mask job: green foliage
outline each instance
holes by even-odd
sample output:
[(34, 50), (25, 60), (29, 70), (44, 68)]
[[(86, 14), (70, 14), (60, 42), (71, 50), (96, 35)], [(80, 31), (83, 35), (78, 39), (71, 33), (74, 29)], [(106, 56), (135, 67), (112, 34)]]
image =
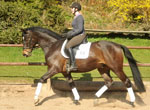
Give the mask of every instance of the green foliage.
[(0, 43), (20, 43), (22, 42), (20, 28), (25, 28), (33, 26), (40, 26), (54, 30), (57, 32), (59, 32), (63, 31), (64, 27), (64, 21), (65, 23), (64, 15), (65, 15), (62, 7), (61, 6), (59, 1), (53, 0), (43, 0), (45, 1), (37, 0), (14, 0), (13, 2), (8, 0), (2, 1), (0, 1)]

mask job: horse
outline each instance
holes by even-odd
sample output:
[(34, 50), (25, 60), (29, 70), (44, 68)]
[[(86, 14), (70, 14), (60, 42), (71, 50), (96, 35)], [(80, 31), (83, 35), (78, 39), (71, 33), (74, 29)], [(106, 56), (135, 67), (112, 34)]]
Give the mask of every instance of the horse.
[(78, 102), (79, 104), (80, 96), (71, 75), (71, 72), (77, 73), (81, 72), (79, 73), (87, 72), (92, 70), (97, 69), (103, 78), (105, 82), (105, 84), (96, 92), (95, 97), (100, 98), (103, 93), (108, 89), (109, 89), (113, 82), (112, 78), (110, 74), (110, 71), (114, 72), (118, 77), (124, 84), (126, 87), (130, 97), (130, 101), (131, 105), (134, 105), (135, 100), (135, 96), (130, 79), (127, 77), (123, 70), (123, 57), (125, 56), (127, 59), (133, 75), (133, 77), (135, 84), (140, 92), (144, 92), (145, 88), (143, 82), (141, 78), (141, 75), (137, 65), (137, 62), (132, 55), (132, 54), (129, 49), (125, 46), (120, 44), (109, 41), (102, 40), (100, 41), (92, 42), (90, 47), (89, 56), (85, 59), (76, 59), (76, 64), (78, 68), (77, 71), (70, 71), (68, 72), (66, 68), (68, 59), (61, 55), (61, 48), (65, 40), (62, 36), (51, 30), (40, 27), (28, 27), (30, 28), (20, 29), (22, 30), (23, 42), (23, 56), (27, 57), (31, 56), (32, 51), (37, 43), (42, 49), (44, 51), (46, 64), (47, 64), (48, 68), (47, 72), (40, 78), (36, 89), (34, 98), (35, 102), (35, 105), (38, 105), (39, 101), (39, 95), (42, 87), (42, 83), (53, 76), (58, 73), (62, 73), (68, 82), (71, 89), (74, 97), (74, 101), (77, 105)]

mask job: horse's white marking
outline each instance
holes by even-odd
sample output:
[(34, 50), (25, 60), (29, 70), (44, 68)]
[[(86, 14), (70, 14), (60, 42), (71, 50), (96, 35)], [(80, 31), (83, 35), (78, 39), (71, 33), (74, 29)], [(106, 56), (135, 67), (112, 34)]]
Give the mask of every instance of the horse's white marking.
[(128, 88), (127, 88), (130, 98), (131, 103), (132, 102), (135, 102), (135, 97), (132, 87)]
[(38, 97), (40, 93), (42, 87), (42, 83), (40, 81), (37, 86), (37, 88), (35, 92), (35, 96), (34, 99), (38, 99)]
[(108, 88), (105, 84), (103, 87), (99, 89), (97, 93), (95, 95), (98, 97), (100, 97)]
[(80, 97), (76, 88), (73, 88), (72, 90), (74, 97), (75, 100), (79, 100), (80, 98)]

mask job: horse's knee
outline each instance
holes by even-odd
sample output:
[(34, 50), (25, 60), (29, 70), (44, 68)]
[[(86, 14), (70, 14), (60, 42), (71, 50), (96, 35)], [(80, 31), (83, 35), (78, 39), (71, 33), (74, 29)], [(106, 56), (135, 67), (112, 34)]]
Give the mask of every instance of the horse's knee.
[(53, 72), (53, 74), (49, 72), (46, 73), (41, 77), (39, 81), (42, 83), (45, 83), (49, 77), (50, 79), (54, 74)]
[(127, 78), (124, 83), (127, 88), (131, 87), (131, 81)]

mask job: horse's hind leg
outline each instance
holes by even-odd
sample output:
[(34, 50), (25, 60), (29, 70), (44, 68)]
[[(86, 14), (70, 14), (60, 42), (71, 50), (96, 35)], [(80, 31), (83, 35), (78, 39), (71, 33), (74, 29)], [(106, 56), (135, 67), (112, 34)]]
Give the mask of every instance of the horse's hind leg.
[(97, 93), (95, 94), (98, 98), (99, 97), (111, 86), (113, 81), (110, 75), (110, 69), (108, 67), (104, 66), (103, 68), (98, 68), (98, 70), (104, 79), (105, 81), (105, 85), (99, 89)]
[(101, 67), (103, 68), (98, 68), (98, 70), (101, 75), (104, 79), (105, 83), (105, 85), (100, 88), (96, 93), (96, 95), (95, 93), (96, 99), (94, 101), (94, 106), (98, 105), (98, 101), (97, 98), (101, 97), (104, 92), (111, 86), (113, 81), (111, 76), (110, 75), (110, 69), (106, 66)]
[(123, 70), (124, 69), (118, 69), (120, 70), (115, 72), (116, 74), (125, 85), (129, 94), (132, 107), (133, 105), (134, 107), (135, 97), (132, 87), (130, 79), (126, 76)]

